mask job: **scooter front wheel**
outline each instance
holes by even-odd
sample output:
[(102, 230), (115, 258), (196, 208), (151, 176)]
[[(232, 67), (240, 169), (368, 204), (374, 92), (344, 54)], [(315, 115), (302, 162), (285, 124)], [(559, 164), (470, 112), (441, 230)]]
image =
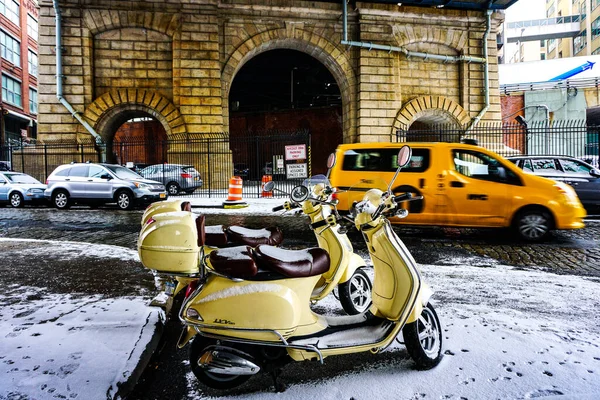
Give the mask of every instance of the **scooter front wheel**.
[(190, 352), (190, 363), (192, 371), (198, 380), (205, 385), (211, 388), (218, 389), (230, 389), (238, 386), (246, 382), (252, 375), (242, 375), (220, 374), (208, 371), (200, 366), (198, 362), (204, 353), (210, 350), (206, 348), (216, 345), (217, 341), (213, 339), (206, 338), (200, 335), (196, 335), (191, 343)]
[(338, 289), (340, 302), (343, 308), (348, 315), (355, 315), (368, 310), (372, 303), (372, 299), (371, 295), (372, 289), (372, 283), (368, 275), (362, 268), (358, 268), (349, 280), (339, 285)]
[(409, 354), (416, 364), (418, 370), (426, 370), (435, 367), (440, 361), (442, 357), (442, 335), (441, 324), (432, 304), (430, 302), (423, 310), (417, 321), (405, 325), (402, 331), (406, 347)]

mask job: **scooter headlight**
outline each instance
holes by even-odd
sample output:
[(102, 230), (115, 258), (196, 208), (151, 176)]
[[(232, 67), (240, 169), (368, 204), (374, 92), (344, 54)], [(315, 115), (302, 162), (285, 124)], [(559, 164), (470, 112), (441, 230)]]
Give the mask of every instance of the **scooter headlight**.
[(186, 310), (186, 317), (192, 319), (203, 321), (202, 317), (200, 315), (197, 310), (194, 309), (190, 307)]

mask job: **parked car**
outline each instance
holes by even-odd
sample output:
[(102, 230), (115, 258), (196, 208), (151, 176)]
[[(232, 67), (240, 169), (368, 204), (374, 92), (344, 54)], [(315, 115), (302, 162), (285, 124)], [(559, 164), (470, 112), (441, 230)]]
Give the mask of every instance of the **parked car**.
[(0, 203), (4, 204), (7, 203), (16, 208), (22, 207), (26, 204), (38, 204), (45, 203), (44, 190), (48, 187), (26, 173), (4, 171), (0, 173)]
[(587, 155), (578, 157), (578, 158), (589, 164), (595, 168), (600, 168), (599, 157), (598, 155)]
[(11, 165), (9, 161), (1, 161), (0, 159), (0, 171), (10, 171), (12, 170)]
[(195, 169), (193, 165), (171, 164), (164, 163), (150, 166), (140, 171), (140, 173), (143, 177), (161, 182), (165, 185), (169, 195), (175, 195), (184, 192), (189, 194), (193, 193), (196, 189), (201, 187), (203, 183), (200, 173)]
[(57, 208), (64, 209), (75, 203), (80, 204), (88, 204), (93, 206), (104, 203), (116, 203), (120, 209), (129, 209), (136, 205), (147, 204), (168, 198), (165, 187), (162, 183), (146, 179), (127, 168), (119, 165), (91, 163), (72, 163), (59, 166), (49, 175), (46, 182), (48, 186), (43, 195)]
[(600, 209), (600, 170), (581, 160), (573, 157), (552, 155), (546, 155), (542, 156), (516, 156), (507, 158), (526, 172), (569, 184), (573, 187), (584, 207), (589, 211)]
[[(512, 227), (521, 238), (530, 241), (542, 240), (554, 229), (575, 229), (584, 227), (583, 219), (586, 213), (574, 190), (566, 184), (526, 173), (515, 165), (499, 155), (482, 147), (460, 143), (425, 143), (411, 142), (412, 156), (409, 165), (401, 170), (392, 186), (394, 193), (408, 192), (423, 196), (422, 200), (408, 202), (406, 206), (410, 212), (406, 219), (393, 218), (392, 223), (399, 224), (472, 227)], [(338, 209), (347, 210), (354, 200), (360, 200), (368, 187), (379, 179), (391, 181), (397, 167), (396, 162), (398, 150), (403, 143), (362, 143), (339, 145), (336, 152), (337, 161), (330, 174), (331, 184), (340, 190)]]

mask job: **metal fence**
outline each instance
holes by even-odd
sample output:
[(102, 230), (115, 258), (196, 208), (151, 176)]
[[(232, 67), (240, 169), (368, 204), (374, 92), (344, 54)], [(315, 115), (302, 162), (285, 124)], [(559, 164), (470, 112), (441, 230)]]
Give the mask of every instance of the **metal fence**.
[(400, 142), (422, 141), (429, 142), (458, 142), (462, 140), (474, 140), (479, 145), (494, 151), (503, 156), (522, 155), (565, 155), (593, 160), (598, 158), (599, 150), (600, 126), (587, 126), (583, 121), (560, 121), (549, 123), (543, 122), (524, 123), (481, 124), (469, 131), (455, 126), (443, 125), (431, 126), (426, 129), (398, 129), (393, 140)]
[[(198, 136), (188, 135), (175, 136), (163, 141), (123, 140), (100, 146), (90, 141), (86, 143), (68, 142), (49, 142), (33, 144), (25, 143), (0, 147), (0, 162), (16, 171), (24, 172), (43, 182), (58, 165), (74, 162), (105, 162), (127, 166), (145, 176), (144, 168), (155, 165), (160, 165), (161, 175), (158, 179), (155, 174), (153, 179), (162, 180), (165, 184), (177, 181), (180, 188), (179, 194), (203, 197), (225, 198), (228, 194), (229, 181), (232, 176), (240, 176), (243, 180), (243, 197), (259, 197), (266, 194), (262, 192), (262, 183), (266, 180), (273, 180), (277, 182), (276, 188), (288, 192), (294, 186), (302, 182), (303, 178), (287, 179), (286, 174), (289, 164), (305, 164), (307, 177), (311, 175), (310, 160), (310, 135), (308, 131), (267, 131), (254, 132), (252, 136), (230, 136), (226, 134), (214, 134)], [(307, 160), (285, 160), (285, 146), (305, 146)], [(170, 168), (174, 165), (191, 166), (200, 174), (202, 185), (194, 190), (193, 185), (195, 175), (191, 169)]]
[[(193, 191), (192, 196), (223, 198), (227, 197), (229, 180), (233, 176), (240, 176), (243, 180), (243, 198), (259, 197), (263, 195), (261, 185), (264, 179), (277, 180), (277, 188), (289, 192), (293, 186), (302, 182), (302, 178), (289, 179), (286, 173), (290, 164), (305, 164), (307, 177), (312, 175), (310, 155), (311, 136), (308, 131), (265, 131), (242, 135), (213, 134), (209, 136), (195, 137), (191, 135), (176, 136), (164, 141), (116, 141), (107, 146), (98, 146), (91, 141), (87, 143), (67, 142), (24, 143), (0, 147), (0, 170), (8, 166), (14, 170), (28, 173), (44, 183), (47, 176), (59, 165), (72, 162), (99, 162), (104, 161), (125, 165), (138, 171), (149, 165), (163, 165), (164, 183), (181, 176), (182, 171), (168, 172), (164, 163), (193, 166), (199, 173), (203, 182), (201, 187)], [(503, 156), (560, 154), (582, 158), (598, 166), (600, 126), (588, 126), (580, 121), (563, 121), (550, 123), (541, 122), (516, 124), (480, 124), (472, 130), (445, 125), (428, 126), (423, 129), (398, 129), (390, 141), (405, 142), (425, 141), (430, 142), (457, 142), (468, 139), (477, 141), (479, 145), (494, 151)], [(285, 160), (285, 147), (304, 145), (306, 150), (306, 160)], [(189, 195), (182, 186), (180, 193)]]

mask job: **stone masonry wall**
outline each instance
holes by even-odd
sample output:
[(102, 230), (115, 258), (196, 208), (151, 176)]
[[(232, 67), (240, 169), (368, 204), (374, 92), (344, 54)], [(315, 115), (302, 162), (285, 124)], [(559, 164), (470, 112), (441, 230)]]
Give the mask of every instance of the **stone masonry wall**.
[[(101, 136), (110, 138), (121, 113), (142, 113), (153, 116), (162, 123), (168, 135), (185, 133), (201, 135), (229, 130), (228, 94), (235, 75), (251, 57), (272, 49), (292, 49), (308, 53), (324, 64), (336, 79), (342, 95), (343, 142), (389, 140), (396, 128), (416, 122), (449, 122), (467, 126), (484, 106), (483, 65), (478, 63), (447, 63), (416, 58), (408, 59), (401, 53), (340, 45), (343, 38), (341, 5), (337, 3), (273, 0), (257, 3), (244, 0), (169, 0), (125, 0), (117, 2), (109, 0), (60, 0), (62, 19), (62, 48), (64, 97)], [(357, 2), (348, 15), (348, 39), (403, 47), (409, 50), (454, 56), (459, 55), (482, 56), (482, 40), (485, 29), (485, 13)], [(51, 0), (40, 0), (40, 36), (39, 135), (41, 139), (88, 139), (91, 135), (56, 99), (55, 14)], [(500, 121), (500, 110), (496, 48), (496, 33), (502, 17), (494, 13), (491, 33), (488, 39), (491, 106), (482, 121)]]

